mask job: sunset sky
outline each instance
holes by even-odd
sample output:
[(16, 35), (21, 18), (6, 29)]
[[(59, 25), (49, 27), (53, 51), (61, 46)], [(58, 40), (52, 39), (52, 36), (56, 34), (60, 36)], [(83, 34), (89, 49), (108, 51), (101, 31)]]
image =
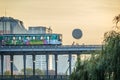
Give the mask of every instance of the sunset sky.
[[(113, 18), (119, 14), (120, 14), (120, 0), (0, 0), (0, 16), (5, 16), (5, 8), (6, 10), (6, 16), (9, 17), (13, 17), (16, 19), (22, 20), (23, 21), (26, 28), (28, 28), (28, 26), (43, 26), (50, 27), (52, 28), (54, 33), (59, 33), (63, 34), (63, 44), (72, 44), (73, 40), (74, 41), (80, 44), (101, 44), (103, 39), (103, 36), (106, 31), (112, 30), (114, 25), (112, 19), (113, 21)], [(76, 28), (78, 28), (82, 30), (83, 31), (83, 35), (81, 39), (77, 40), (72, 38), (72, 30)]]

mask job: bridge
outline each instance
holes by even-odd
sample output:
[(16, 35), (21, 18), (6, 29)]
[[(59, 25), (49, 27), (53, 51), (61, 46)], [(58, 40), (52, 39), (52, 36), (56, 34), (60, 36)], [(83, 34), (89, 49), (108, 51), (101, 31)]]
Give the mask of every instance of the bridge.
[(68, 52), (74, 52), (72, 53), (76, 52), (80, 53), (78, 52), (89, 51), (101, 50), (101, 45), (65, 45), (61, 46), (0, 46), (0, 52), (40, 52), (41, 55), (41, 52), (61, 52), (59, 53)]
[[(32, 79), (33, 78), (35, 79), (37, 76), (37, 79), (36, 80), (58, 80), (56, 79), (61, 80), (67, 80), (68, 78), (68, 77), (67, 75), (65, 79), (65, 75), (58, 75), (57, 72), (57, 65), (58, 55), (64, 55), (64, 54), (68, 55), (69, 63), (69, 73), (70, 75), (72, 71), (71, 70), (71, 59), (72, 54), (76, 54), (78, 57), (80, 54), (84, 54), (84, 52), (96, 51), (97, 50), (102, 50), (102, 46), (100, 45), (63, 45), (59, 46), (0, 46), (0, 50), (1, 62), (1, 74), (0, 78), (5, 80), (6, 78), (5, 74), (4, 76), (4, 70), (3, 72), (4, 68), (4, 56), (6, 55), (10, 55), (10, 59), (11, 63), (10, 62), (11, 69), (10, 69), (11, 74), (8, 78), (7, 76), (8, 80), (12, 79), (16, 80), (23, 80), (21, 79), (28, 80), (26, 79), (30, 80), (30, 78)], [(23, 55), (23, 60), (24, 70), (24, 74), (22, 78), (22, 79), (17, 77), (17, 79), (16, 78), (13, 74), (13, 67), (14, 55)], [(46, 76), (41, 76), (35, 75), (35, 65), (36, 55), (45, 55), (46, 57), (46, 67), (47, 71), (46, 72)], [(29, 78), (26, 74), (26, 55), (32, 55), (33, 65), (33, 74), (31, 78), (30, 76)], [(54, 55), (55, 59), (55, 76), (54, 74), (51, 78), (48, 72), (49, 56), (50, 55), (52, 55), (50, 54)]]

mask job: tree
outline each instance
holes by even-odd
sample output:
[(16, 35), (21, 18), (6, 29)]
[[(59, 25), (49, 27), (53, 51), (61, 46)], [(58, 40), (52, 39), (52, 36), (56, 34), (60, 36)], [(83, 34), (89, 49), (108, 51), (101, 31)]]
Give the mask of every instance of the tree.
[(119, 25), (118, 27), (118, 23), (120, 22), (120, 13), (119, 15), (114, 17), (113, 21), (115, 22), (116, 26), (115, 26), (118, 30), (120, 27)]
[(35, 70), (36, 73), (34, 74), (39, 75), (44, 75), (44, 72), (41, 70), (37, 68), (36, 70), (35, 68)]
[[(30, 68), (26, 68), (26, 75), (33, 75), (33, 70)], [(23, 72), (24, 72), (24, 69), (20, 70)]]
[[(26, 68), (26, 75), (33, 75), (33, 69), (29, 68)], [(35, 75), (44, 75), (44, 72), (43, 71), (39, 69), (35, 69), (35, 73), (36, 71)], [(21, 70), (23, 74), (24, 70), (24, 69)]]
[(11, 72), (10, 71), (6, 71), (5, 70), (4, 75), (11, 75)]
[(117, 31), (112, 30), (112, 31), (105, 33), (105, 41), (104, 39), (105, 43), (105, 47), (104, 50), (106, 55), (107, 53), (107, 56), (110, 56), (110, 64), (108, 66), (109, 72), (110, 70), (109, 74), (111, 75), (113, 72), (113, 78), (112, 76), (113, 80), (119, 80), (120, 78), (120, 66), (119, 68), (120, 62), (120, 33), (119, 29), (120, 31), (120, 26), (118, 26), (118, 24), (120, 21), (120, 14), (117, 16), (115, 16), (114, 21), (116, 25)]
[(90, 60), (86, 60), (82, 62), (78, 59), (77, 63), (76, 63), (77, 65), (75, 67), (73, 72), (70, 76), (70, 80), (119, 80), (120, 78), (120, 33), (118, 24), (120, 21), (120, 14), (117, 16), (115, 16), (114, 21), (116, 25), (117, 31), (113, 30), (109, 32), (106, 32), (104, 35), (103, 46), (102, 51), (98, 52), (100, 53), (98, 55), (96, 51), (91, 57)]

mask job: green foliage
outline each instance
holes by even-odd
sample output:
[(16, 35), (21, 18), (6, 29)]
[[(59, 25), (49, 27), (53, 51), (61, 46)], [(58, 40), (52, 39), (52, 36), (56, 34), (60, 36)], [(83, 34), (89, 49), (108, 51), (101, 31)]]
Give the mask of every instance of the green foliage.
[[(39, 69), (35, 69), (35, 75), (44, 75), (44, 72), (43, 71)], [(29, 68), (26, 68), (26, 75), (33, 75), (33, 69)], [(24, 70), (24, 69), (21, 70), (23, 74)]]
[[(120, 31), (116, 30), (118, 31), (111, 30), (113, 31), (108, 32), (107, 31), (104, 35), (103, 47), (101, 52), (97, 52), (93, 53), (92, 54), (91, 58), (88, 60), (82, 61), (79, 59), (77, 60), (76, 65), (73, 72), (70, 76), (70, 80), (120, 80)], [(120, 15), (119, 15), (114, 18), (116, 24), (116, 28), (119, 29), (118, 26), (118, 22), (120, 22)]]
[(35, 69), (35, 70), (36, 73), (34, 74), (39, 75), (44, 75), (44, 72), (43, 71), (39, 69)]
[[(26, 75), (33, 75), (33, 70), (30, 68), (26, 68)], [(23, 72), (24, 72), (24, 69), (20, 70)]]
[(120, 14), (116, 16), (115, 16), (113, 20), (116, 25), (115, 27), (118, 29), (120, 28), (120, 26), (118, 26), (118, 24), (120, 21)]
[(6, 71), (5, 70), (4, 75), (11, 75), (11, 72), (10, 71)]

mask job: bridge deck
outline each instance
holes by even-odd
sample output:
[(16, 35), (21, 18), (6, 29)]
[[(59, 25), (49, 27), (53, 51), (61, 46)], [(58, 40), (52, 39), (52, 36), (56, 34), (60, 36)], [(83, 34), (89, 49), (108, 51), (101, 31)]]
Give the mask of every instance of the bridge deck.
[(14, 54), (18, 54), (18, 52), (23, 52), (21, 53), (25, 52), (23, 53), (28, 52), (26, 53), (30, 52), (28, 53), (32, 52), (36, 52), (36, 54), (39, 53), (43, 53), (43, 54), (47, 52), (56, 53), (54, 52), (60, 53), (64, 53), (64, 54), (69, 52), (73, 52), (73, 55), (75, 53), (76, 54), (78, 52), (86, 51), (90, 51), (101, 50), (102, 48), (102, 46), (100, 45), (80, 45), (74, 46), (76, 45), (72, 46), (74, 45), (63, 45), (61, 46), (0, 46), (0, 53), (7, 53), (5, 52), (9, 53), (14, 52)]

